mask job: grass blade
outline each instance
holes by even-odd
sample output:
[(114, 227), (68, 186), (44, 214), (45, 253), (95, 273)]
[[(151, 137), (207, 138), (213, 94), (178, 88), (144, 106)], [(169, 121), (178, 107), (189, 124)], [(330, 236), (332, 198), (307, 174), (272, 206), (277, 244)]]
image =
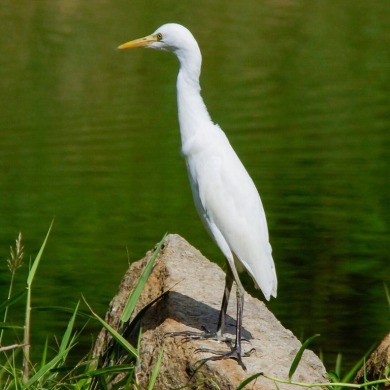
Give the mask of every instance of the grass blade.
[(49, 236), (54, 222), (54, 220), (53, 219), (50, 226), (44, 241), (37, 255), (29, 272), (27, 283), (28, 286), (31, 286), (32, 283), (37, 269), (40, 261), (47, 242)]
[(298, 366), (303, 354), (305, 350), (311, 343), (315, 338), (319, 337), (319, 334), (315, 334), (307, 339), (302, 345), (300, 349), (298, 351), (291, 365), (288, 376), (290, 381), (295, 372)]
[(150, 259), (148, 263), (144, 269), (139, 279), (135, 288), (129, 296), (128, 300), (124, 309), (121, 316), (121, 323), (126, 323), (129, 319), (134, 310), (137, 303), (144, 287), (148, 279), (153, 268), (154, 263), (157, 256), (163, 244), (167, 234), (166, 233), (157, 246)]
[[(35, 306), (34, 309), (36, 311), (48, 312), (57, 311), (64, 313), (68, 313), (73, 315), (74, 311), (75, 310), (70, 307), (56, 306)], [(94, 316), (91, 315), (85, 312), (79, 311), (77, 313), (77, 317), (81, 318), (90, 319), (94, 319)]]
[(38, 266), (47, 242), (49, 236), (54, 222), (53, 220), (46, 235), (45, 239), (32, 265), (28, 275), (27, 282), (27, 295), (25, 313), (24, 339), (24, 345), (23, 370), (23, 382), (27, 384), (29, 376), (30, 338), (30, 332), (31, 320), (30, 322), (31, 314), (31, 305), (32, 285)]
[(352, 381), (358, 371), (362, 366), (365, 367), (365, 362), (366, 360), (371, 354), (374, 350), (376, 345), (373, 345), (366, 353), (362, 358), (358, 360), (352, 368), (343, 376), (342, 381), (343, 382), (347, 382)]
[(335, 372), (338, 378), (341, 378), (341, 374), (342, 358), (342, 354), (340, 353), (338, 353), (336, 357), (335, 370)]
[(164, 348), (162, 347), (159, 354), (156, 364), (153, 369), (148, 386), (148, 390), (153, 390), (155, 384), (160, 368), (164, 351)]
[(24, 290), (16, 294), (11, 297), (2, 303), (0, 305), (0, 311), (1, 311), (5, 308), (10, 306), (22, 299), (26, 294), (27, 292)]
[(385, 293), (389, 307), (390, 310), (390, 295), (389, 290), (386, 284), (384, 284)]
[(24, 388), (27, 388), (31, 386), (38, 381), (39, 381), (62, 360), (63, 360), (64, 356), (69, 352), (70, 348), (69, 348), (60, 353), (59, 353), (50, 361), (43, 366), (25, 383)]
[(46, 338), (44, 347), (41, 360), (41, 367), (45, 365), (47, 361), (48, 345), (48, 338)]
[(264, 374), (261, 372), (254, 374), (250, 376), (241, 383), (236, 389), (237, 390), (241, 390), (245, 388), (245, 386), (260, 376), (261, 376)]
[(126, 372), (133, 371), (134, 369), (134, 365), (128, 364), (120, 364), (122, 365), (117, 365), (115, 366), (98, 369), (81, 374), (76, 376), (75, 379), (79, 379), (88, 378), (99, 376), (116, 374)]
[(70, 342), (74, 325), (79, 306), (79, 302), (78, 302), (75, 309), (73, 314), (69, 322), (66, 330), (63, 337), (60, 345), (59, 352), (61, 353), (67, 349), (70, 345), (71, 344)]
[(113, 328), (94, 312), (84, 298), (84, 301), (89, 309), (93, 315), (101, 324), (114, 338), (127, 352), (131, 353), (134, 357), (138, 359), (139, 355), (137, 350), (123, 337)]
[(0, 322), (0, 329), (24, 329), (24, 326), (17, 325), (15, 324)]

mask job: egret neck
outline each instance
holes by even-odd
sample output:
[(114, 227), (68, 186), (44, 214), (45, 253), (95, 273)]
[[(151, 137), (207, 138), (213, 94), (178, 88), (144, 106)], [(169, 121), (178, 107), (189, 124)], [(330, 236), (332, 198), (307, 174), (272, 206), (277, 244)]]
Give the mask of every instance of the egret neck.
[(204, 126), (204, 124), (210, 124), (211, 119), (200, 93), (201, 90), (199, 80), (201, 69), (202, 57), (198, 46), (195, 41), (190, 50), (180, 49), (174, 51), (180, 63), (180, 68), (177, 79), (177, 94), (178, 114), (180, 129), (183, 155), (186, 156), (190, 153), (192, 142), (200, 136), (202, 137), (206, 135), (200, 133), (210, 131), (210, 126)]

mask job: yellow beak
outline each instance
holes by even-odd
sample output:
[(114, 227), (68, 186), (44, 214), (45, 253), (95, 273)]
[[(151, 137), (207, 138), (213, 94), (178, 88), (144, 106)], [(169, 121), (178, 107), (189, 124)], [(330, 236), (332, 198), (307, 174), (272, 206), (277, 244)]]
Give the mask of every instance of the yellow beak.
[(118, 47), (118, 49), (128, 49), (132, 48), (145, 47), (152, 43), (157, 42), (157, 37), (154, 35), (150, 35), (145, 37), (130, 41), (123, 44)]

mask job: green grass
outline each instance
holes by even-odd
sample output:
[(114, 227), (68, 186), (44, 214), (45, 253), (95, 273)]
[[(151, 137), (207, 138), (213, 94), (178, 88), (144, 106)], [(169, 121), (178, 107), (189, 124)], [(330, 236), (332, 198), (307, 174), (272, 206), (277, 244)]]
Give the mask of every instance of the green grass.
[[(0, 324), (0, 388), (5, 390), (34, 389), (38, 390), (49, 389), (75, 389), (79, 390), (90, 389), (115, 389), (121, 387), (142, 389), (138, 382), (135, 373), (138, 360), (140, 355), (139, 344), (135, 347), (128, 342), (120, 333), (114, 329), (95, 313), (88, 303), (84, 300), (90, 313), (80, 312), (79, 302), (74, 309), (64, 308), (53, 308), (72, 313), (63, 335), (55, 346), (50, 346), (46, 340), (40, 360), (35, 362), (30, 360), (32, 295), (34, 279), (53, 225), (52, 222), (40, 250), (29, 268), (25, 291), (13, 292), (16, 271), (23, 265), (24, 249), (22, 245), (22, 237), (20, 233), (15, 245), (10, 250), (10, 257), (7, 261), (11, 274), (10, 285), (6, 300), (0, 304), (0, 314), (3, 320)], [(90, 354), (81, 359), (77, 364), (69, 367), (68, 362), (70, 355), (75, 349), (79, 334), (75, 329), (76, 317), (87, 318), (88, 321), (96, 321), (111, 334), (113, 342), (127, 352), (128, 357), (125, 362), (111, 366), (100, 367)], [(154, 261), (164, 242), (165, 235), (153, 253), (126, 305), (125, 320), (128, 321), (154, 265)], [(25, 313), (24, 324), (12, 324), (7, 321), (9, 312), (15, 303), (19, 302), (25, 299)], [(7, 331), (23, 333), (22, 340), (8, 345), (1, 344)], [(149, 382), (147, 389), (153, 389), (159, 370), (163, 354), (161, 350)], [(125, 374), (125, 381), (121, 381), (115, 384), (111, 382), (119, 374)], [(114, 362), (116, 356), (111, 356)]]
[[(10, 284), (7, 296), (0, 306), (0, 388), (5, 390), (44, 389), (74, 389), (79, 390), (112, 389), (134, 389), (143, 390), (137, 379), (137, 370), (140, 358), (140, 340), (143, 333), (140, 329), (137, 345), (132, 345), (125, 336), (125, 332), (138, 329), (139, 319), (151, 305), (163, 296), (159, 297), (144, 308), (129, 322), (144, 287), (153, 268), (155, 260), (165, 240), (165, 235), (156, 248), (129, 297), (121, 318), (119, 330), (115, 330), (96, 313), (83, 297), (87, 311), (80, 310), (80, 302), (73, 308), (51, 308), (51, 310), (60, 310), (70, 313), (70, 318), (62, 336), (52, 346), (47, 339), (43, 346), (41, 355), (38, 361), (31, 361), (30, 353), (31, 339), (31, 316), (34, 279), (36, 274), (54, 223), (52, 223), (37, 255), (30, 265), (25, 290), (14, 292), (14, 282), (17, 271), (23, 265), (24, 253), (21, 234), (17, 237), (15, 246), (10, 248), (10, 256), (7, 262), (10, 273)], [(319, 383), (303, 383), (294, 381), (294, 376), (304, 351), (318, 335), (315, 335), (303, 342), (290, 367), (288, 379), (275, 378), (259, 372), (249, 377), (238, 386), (237, 390), (245, 389), (261, 375), (274, 383), (276, 389), (280, 383), (309, 388), (321, 386), (330, 390), (339, 390), (343, 388), (363, 388), (369, 390), (379, 390), (381, 385), (390, 383), (389, 377), (357, 385), (350, 383), (365, 360), (366, 356), (347, 372), (343, 373), (341, 354), (337, 359), (334, 370), (329, 373), (329, 382)], [(76, 318), (98, 322), (112, 336), (111, 347), (102, 364), (88, 354), (72, 365), (69, 361), (75, 361), (73, 354), (77, 354), (75, 348), (81, 331), (76, 331)], [(25, 309), (24, 324), (15, 324), (8, 321), (9, 313), (19, 302), (24, 302)], [(164, 352), (162, 347), (145, 390), (152, 390), (157, 380)], [(10, 339), (9, 334), (15, 338), (14, 342), (4, 345), (3, 340)], [(386, 285), (385, 292), (390, 307), (390, 296)], [(121, 352), (125, 351), (126, 359), (117, 358)], [(390, 369), (385, 375), (390, 374)]]

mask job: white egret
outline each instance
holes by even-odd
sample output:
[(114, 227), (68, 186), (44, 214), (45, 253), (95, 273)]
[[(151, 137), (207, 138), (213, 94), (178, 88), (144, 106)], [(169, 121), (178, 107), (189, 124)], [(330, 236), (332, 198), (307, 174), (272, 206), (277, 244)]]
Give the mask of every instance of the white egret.
[[(180, 67), (177, 79), (177, 99), (182, 151), (186, 164), (195, 205), (200, 217), (208, 231), (224, 255), (228, 264), (224, 292), (217, 330), (214, 336), (221, 340), (224, 330), (227, 306), (233, 281), (237, 283), (237, 316), (235, 342), (228, 353), (211, 351), (216, 355), (208, 359), (215, 360), (227, 358), (235, 358), (243, 368), (242, 356), (247, 356), (241, 349), (241, 334), (244, 299), (244, 289), (239, 278), (238, 271), (246, 270), (255, 282), (256, 287), (260, 288), (267, 300), (272, 296), (276, 297), (277, 281), (274, 263), (269, 242), (267, 223), (260, 197), (252, 180), (230, 144), (225, 134), (218, 125), (213, 123), (201, 96), (199, 81), (202, 57), (197, 42), (189, 30), (179, 24), (169, 23), (160, 27), (151, 35), (122, 44), (118, 49), (124, 49), (141, 47), (167, 51), (175, 54), (180, 62)], [(196, 338), (210, 337), (210, 334), (204, 334)]]

